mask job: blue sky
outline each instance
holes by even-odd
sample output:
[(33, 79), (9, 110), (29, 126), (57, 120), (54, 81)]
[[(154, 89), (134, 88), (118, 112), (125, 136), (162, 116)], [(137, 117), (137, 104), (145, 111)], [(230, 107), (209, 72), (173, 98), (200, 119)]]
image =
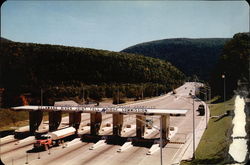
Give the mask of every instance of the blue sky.
[(92, 48), (118, 51), (138, 43), (168, 38), (210, 38), (214, 37), (219, 38), (226, 38), (231, 37), (236, 33), (249, 31), (249, 8), (247, 2), (243, 1), (21, 1), (10, 1), (4, 3), (1, 9), (1, 36), (14, 41), (53, 44)]

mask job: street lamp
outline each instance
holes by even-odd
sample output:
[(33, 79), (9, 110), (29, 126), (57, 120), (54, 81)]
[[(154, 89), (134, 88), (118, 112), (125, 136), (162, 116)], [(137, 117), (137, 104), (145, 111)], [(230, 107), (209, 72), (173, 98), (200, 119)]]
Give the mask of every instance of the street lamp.
[(193, 104), (192, 102), (193, 106), (193, 157), (195, 160), (195, 107), (194, 102), (196, 91), (196, 83), (195, 81), (194, 90), (194, 94), (192, 94), (191, 90), (189, 94), (191, 97), (192, 99), (193, 97)]
[(193, 99), (193, 157), (195, 160), (195, 100), (196, 98), (200, 100), (201, 102), (201, 100), (194, 95), (193, 96), (190, 92), (190, 95)]
[(208, 91), (208, 100), (211, 100), (211, 88), (212, 87), (208, 86), (206, 88)]
[(226, 99), (226, 86), (225, 81), (227, 80), (225, 80), (226, 78), (225, 74), (222, 74), (222, 78), (224, 81), (224, 103)]
[(160, 116), (160, 155), (161, 161), (161, 165), (163, 165), (162, 152), (162, 116)]
[(191, 95), (193, 96), (193, 157), (195, 160), (195, 110), (194, 103), (195, 95)]
[[(207, 114), (208, 110), (207, 102), (205, 105), (206, 106), (205, 109), (205, 113), (206, 117), (205, 115), (206, 121), (206, 128), (207, 130), (207, 125), (208, 121), (207, 116), (208, 118)], [(208, 98), (206, 94), (205, 96), (205, 100), (208, 101)]]
[(196, 91), (196, 84), (195, 82), (194, 93), (193, 95), (191, 90), (189, 94), (193, 100), (193, 104), (192, 102), (193, 108), (193, 157), (195, 160), (195, 106), (194, 102)]

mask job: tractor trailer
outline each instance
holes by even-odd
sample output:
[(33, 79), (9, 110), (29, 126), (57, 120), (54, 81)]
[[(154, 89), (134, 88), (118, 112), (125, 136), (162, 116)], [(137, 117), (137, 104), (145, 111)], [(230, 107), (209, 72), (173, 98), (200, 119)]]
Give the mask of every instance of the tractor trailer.
[(55, 145), (59, 145), (60, 144), (65, 140), (68, 138), (73, 136), (76, 135), (76, 129), (73, 127), (69, 127), (67, 128), (66, 128), (59, 130), (46, 134), (42, 135), (36, 139), (36, 142), (34, 144), (34, 148), (37, 148), (35, 149), (41, 148), (46, 150), (51, 147)]

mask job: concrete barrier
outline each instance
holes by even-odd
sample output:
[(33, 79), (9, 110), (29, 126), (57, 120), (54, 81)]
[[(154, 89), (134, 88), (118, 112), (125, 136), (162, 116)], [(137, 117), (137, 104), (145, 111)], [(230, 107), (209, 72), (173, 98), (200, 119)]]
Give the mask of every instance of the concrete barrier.
[(122, 132), (125, 133), (126, 133), (136, 128), (136, 125), (131, 125), (131, 127), (129, 128), (124, 128)]
[(78, 134), (80, 135), (85, 134), (89, 132), (90, 132), (90, 126), (86, 126), (84, 127), (80, 128), (82, 129), (78, 129)]
[(24, 139), (20, 140), (15, 143), (15, 145), (24, 144), (28, 143), (26, 144), (30, 143), (34, 143), (35, 141), (35, 136), (32, 136), (28, 137)]
[(145, 132), (144, 138), (145, 137), (147, 137), (148, 136), (156, 130), (154, 129), (147, 129)]
[(77, 138), (67, 143), (66, 142), (63, 148), (68, 147), (82, 143), (80, 138)]
[(149, 150), (146, 154), (149, 155), (151, 155), (160, 149), (160, 145), (158, 144), (153, 144)]
[(81, 127), (80, 131), (81, 129), (81, 131), (90, 130), (90, 126), (83, 126), (85, 127)]
[(28, 126), (25, 126), (21, 127), (14, 131), (17, 132), (26, 132), (30, 130), (30, 127)]
[[(178, 131), (178, 127), (171, 127), (169, 135), (169, 139), (172, 139), (174, 136)], [(172, 129), (174, 130), (171, 130)]]
[(112, 127), (104, 127), (100, 130), (104, 132), (105, 132), (112, 129)]
[(8, 135), (8, 136), (1, 138), (0, 137), (1, 145), (14, 141), (15, 141), (14, 135)]
[(99, 141), (88, 149), (93, 150), (106, 144), (105, 141), (107, 140), (99, 140)]
[(117, 152), (122, 152), (132, 147), (132, 145), (133, 147), (132, 142), (127, 142), (123, 144), (122, 147), (117, 150)]

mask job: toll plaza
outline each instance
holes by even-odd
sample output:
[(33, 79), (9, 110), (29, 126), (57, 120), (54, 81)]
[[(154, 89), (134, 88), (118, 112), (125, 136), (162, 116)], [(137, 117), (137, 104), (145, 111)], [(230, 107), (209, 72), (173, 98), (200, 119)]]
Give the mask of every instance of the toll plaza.
[(42, 123), (43, 117), (43, 112), (48, 112), (49, 116), (49, 131), (53, 131), (57, 130), (61, 122), (62, 118), (62, 113), (69, 113), (69, 126), (73, 126), (77, 130), (81, 122), (81, 113), (90, 113), (90, 135), (99, 135), (99, 131), (101, 127), (102, 123), (102, 118), (103, 114), (112, 114), (113, 122), (113, 136), (121, 136), (123, 125), (123, 119), (124, 115), (136, 115), (136, 138), (143, 138), (145, 130), (146, 116), (151, 115), (160, 116), (161, 135), (163, 140), (167, 140), (169, 135), (170, 127), (170, 115), (186, 116), (187, 110), (175, 109), (159, 109), (143, 107), (121, 106), (102, 106), (104, 107), (96, 106), (91, 106), (79, 105), (73, 101), (69, 101), (68, 104), (61, 102), (57, 102), (52, 106), (36, 106), (28, 105), (26, 106), (12, 107), (12, 110), (19, 111), (29, 111), (29, 131), (33, 134), (40, 129)]

